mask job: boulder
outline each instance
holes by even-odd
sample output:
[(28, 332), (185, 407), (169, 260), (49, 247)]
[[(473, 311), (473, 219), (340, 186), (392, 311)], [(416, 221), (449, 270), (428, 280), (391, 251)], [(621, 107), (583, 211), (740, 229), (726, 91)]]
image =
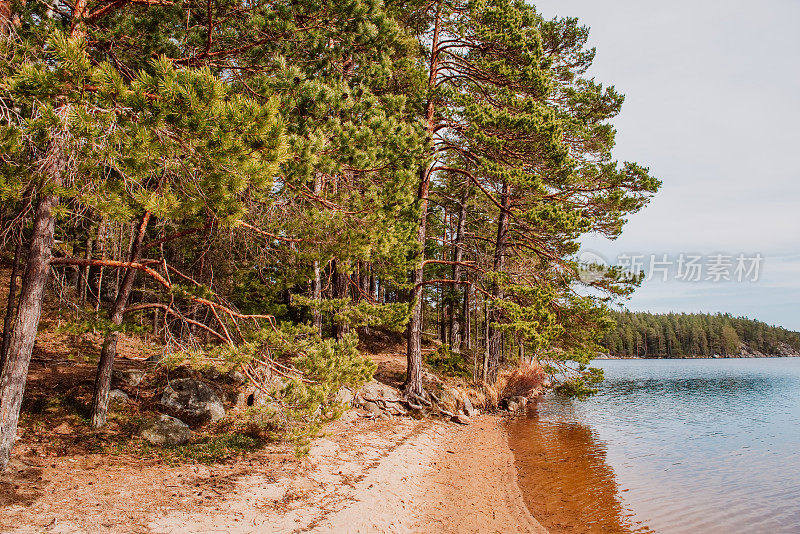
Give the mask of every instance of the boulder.
[(176, 418), (162, 414), (156, 419), (145, 426), (141, 432), (142, 438), (155, 445), (160, 446), (173, 446), (183, 444), (191, 438), (192, 433), (188, 425)]
[(123, 391), (119, 389), (114, 389), (109, 392), (108, 400), (109, 404), (115, 404), (113, 403), (122, 404), (127, 403), (130, 399), (128, 395)]
[(367, 401), (363, 403), (363, 408), (373, 415), (378, 416), (382, 415), (383, 411), (381, 407), (375, 402)]
[(358, 413), (354, 410), (349, 410), (344, 412), (339, 419), (340, 422), (347, 424), (352, 422), (358, 419)]
[(146, 374), (145, 370), (135, 369), (126, 369), (122, 370), (114, 370), (112, 375), (114, 379), (129, 387), (136, 387), (141, 384)]
[(354, 398), (352, 391), (348, 388), (343, 386), (337, 392), (334, 397), (334, 401), (344, 405), (347, 407), (352, 406)]
[(436, 375), (428, 371), (423, 369), (422, 373), (422, 379), (427, 389), (432, 389), (438, 387), (442, 387), (443, 383), (441, 379)]
[(465, 393), (462, 397), (463, 404), (462, 409), (463, 414), (469, 417), (474, 417), (478, 415), (477, 410), (473, 406), (469, 397)]
[(261, 407), (273, 404), (273, 398), (259, 388), (255, 387), (245, 389), (241, 390), (233, 397), (232, 401), (236, 408), (243, 410), (247, 409), (249, 407)]
[(445, 387), (439, 392), (439, 396), (435, 396), (431, 393), (432, 397), (440, 409), (450, 413), (454, 414), (460, 411), (461, 399), (460, 393), (457, 389), (449, 387)]
[(201, 381), (189, 378), (171, 380), (161, 396), (161, 403), (167, 410), (192, 424), (201, 424), (220, 420), (225, 414), (223, 403), (214, 391), (207, 385)]
[(525, 409), (529, 400), (525, 397), (519, 396), (513, 396), (503, 400), (503, 404), (506, 409), (511, 412), (516, 412)]
[[(352, 396), (351, 405), (362, 407), (373, 415), (379, 417), (383, 416), (404, 415), (408, 413), (402, 404), (407, 402), (396, 388), (373, 380), (363, 386)], [(349, 397), (347, 388), (341, 388), (337, 394), (337, 400), (345, 400)]]
[(402, 397), (397, 389), (373, 380), (366, 384), (357, 392), (356, 397), (358, 397), (364, 401), (370, 401), (374, 402), (378, 401), (387, 402), (402, 402)]
[(227, 373), (227, 377), (229, 381), (236, 385), (242, 385), (246, 383), (247, 379), (245, 375), (239, 370), (233, 369)]
[(154, 353), (149, 356), (145, 361), (152, 364), (157, 364), (164, 360), (166, 357), (166, 353), (163, 351), (155, 353)]

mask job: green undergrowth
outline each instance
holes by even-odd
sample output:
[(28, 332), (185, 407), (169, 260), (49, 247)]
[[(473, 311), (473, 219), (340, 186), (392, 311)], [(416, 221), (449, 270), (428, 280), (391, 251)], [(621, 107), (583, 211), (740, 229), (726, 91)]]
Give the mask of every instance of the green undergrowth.
[(424, 361), (433, 372), (444, 377), (472, 378), (472, 366), (463, 355), (452, 351), (447, 344), (443, 344), (435, 350), (426, 355)]
[(268, 441), (255, 437), (237, 433), (224, 433), (197, 436), (186, 444), (174, 446), (156, 446), (139, 439), (130, 441), (112, 448), (110, 452), (130, 454), (137, 456), (156, 457), (170, 465), (177, 465), (185, 463), (218, 464), (231, 461), (247, 453), (256, 451), (266, 445)]

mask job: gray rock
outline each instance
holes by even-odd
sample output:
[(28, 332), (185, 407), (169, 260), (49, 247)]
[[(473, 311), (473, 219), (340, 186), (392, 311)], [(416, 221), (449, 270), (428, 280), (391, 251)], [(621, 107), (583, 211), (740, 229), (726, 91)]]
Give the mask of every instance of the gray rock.
[(469, 397), (465, 394), (463, 397), (463, 405), (462, 410), (464, 414), (468, 417), (474, 417), (478, 415), (477, 410), (473, 406)]
[(247, 380), (246, 376), (240, 371), (234, 369), (228, 372), (227, 375), (228, 379), (233, 383), (239, 385), (244, 384)]
[(440, 388), (443, 384), (442, 380), (434, 374), (426, 370), (422, 370), (422, 376), (423, 382), (428, 385), (429, 388), (439, 386)]
[(511, 412), (514, 412), (522, 410), (526, 408), (528, 401), (527, 397), (517, 396), (513, 396), (504, 400), (504, 404), (507, 410)]
[(141, 384), (146, 374), (145, 370), (135, 369), (126, 369), (122, 370), (113, 370), (113, 377), (123, 384), (130, 387), (136, 387)]
[(470, 418), (464, 415), (458, 414), (454, 416), (453, 416), (451, 420), (456, 423), (463, 425), (467, 425), (471, 423), (471, 422)]
[(343, 386), (337, 392), (333, 400), (346, 406), (351, 406), (353, 402), (354, 398), (352, 391), (348, 388)]
[(238, 408), (243, 410), (249, 407), (261, 407), (273, 404), (273, 398), (259, 388), (255, 387), (251, 387), (238, 392), (233, 400), (233, 404)]
[(162, 352), (155, 353), (150, 355), (146, 360), (146, 362), (154, 364), (158, 364), (166, 358), (166, 355), (164, 351), (160, 351)]
[(372, 414), (378, 416), (384, 413), (381, 407), (376, 403), (371, 401), (367, 401), (363, 403), (363, 408)]
[(157, 419), (151, 422), (142, 430), (141, 434), (142, 438), (155, 445), (162, 446), (173, 446), (183, 444), (191, 438), (192, 433), (189, 427), (184, 423), (178, 419), (167, 415), (160, 415)]
[(161, 397), (161, 404), (168, 410), (193, 424), (201, 424), (220, 420), (225, 414), (224, 407), (220, 399), (210, 387), (201, 381), (190, 378), (171, 380)]
[(122, 404), (126, 403), (130, 400), (128, 395), (120, 389), (114, 389), (109, 392), (108, 400), (110, 405), (116, 403)]
[(203, 371), (203, 373), (207, 379), (213, 382), (218, 382), (224, 375), (216, 367), (210, 366)]
[(365, 385), (359, 390), (358, 395), (366, 401), (400, 402), (402, 398), (399, 391), (392, 387), (373, 380)]

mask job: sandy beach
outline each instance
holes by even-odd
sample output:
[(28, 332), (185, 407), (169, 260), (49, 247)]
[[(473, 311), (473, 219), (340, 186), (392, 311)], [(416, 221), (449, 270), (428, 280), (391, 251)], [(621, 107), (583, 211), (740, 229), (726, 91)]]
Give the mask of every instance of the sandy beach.
[(547, 532), (527, 511), (516, 480), (514, 462), (500, 417), (482, 415), (467, 427), (439, 421), (399, 418), (386, 421), (372, 421), (362, 418), (334, 423), (323, 438), (316, 439), (308, 457), (301, 460), (281, 449), (263, 450), (234, 464), (213, 466), (193, 465), (168, 466), (92, 455), (51, 459), (22, 456), (1, 479), (4, 492), (0, 514), (0, 532), (135, 532), (139, 533), (220, 532)]

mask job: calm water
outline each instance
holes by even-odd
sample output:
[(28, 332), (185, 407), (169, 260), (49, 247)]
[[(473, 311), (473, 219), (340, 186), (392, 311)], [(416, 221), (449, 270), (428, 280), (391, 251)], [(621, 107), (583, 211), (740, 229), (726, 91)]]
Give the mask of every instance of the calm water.
[(531, 511), (554, 532), (565, 532), (762, 533), (800, 533), (800, 358), (672, 360), (606, 360), (593, 363), (605, 370), (606, 379), (598, 395), (587, 401), (571, 401), (549, 394), (527, 413), (509, 424), (510, 443), (515, 453), (522, 488)]

